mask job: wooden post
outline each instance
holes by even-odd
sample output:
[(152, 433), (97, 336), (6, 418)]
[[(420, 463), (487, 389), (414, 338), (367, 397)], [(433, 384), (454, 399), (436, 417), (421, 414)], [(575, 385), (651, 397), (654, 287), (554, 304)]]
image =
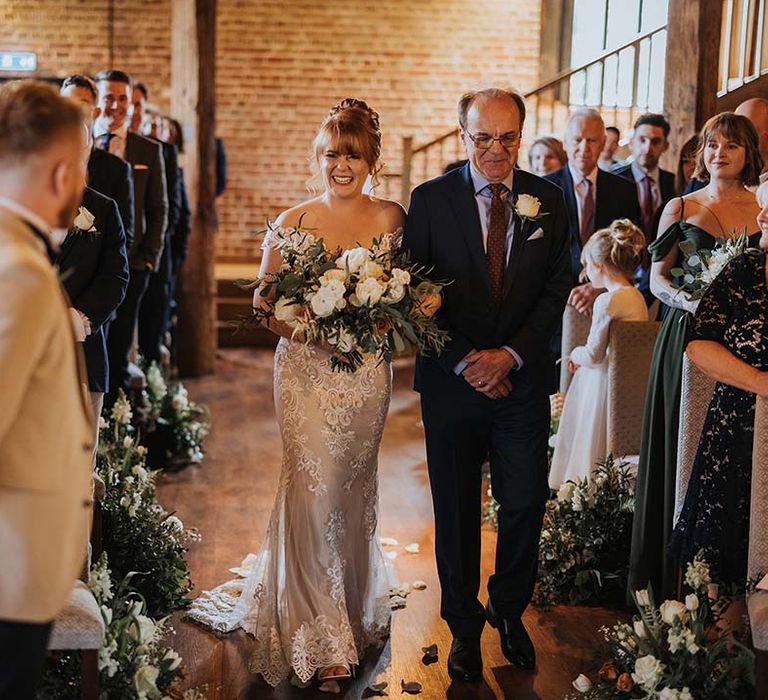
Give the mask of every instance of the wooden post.
[(718, 72), (722, 10), (722, 0), (669, 0), (668, 12), (665, 81), (664, 92), (664, 110), (671, 125), (670, 141), (671, 145), (666, 161), (666, 166), (675, 171), (680, 147), (692, 135), (697, 132), (706, 120), (715, 113), (718, 87)]
[(401, 203), (405, 208), (409, 207), (411, 188), (412, 152), (413, 148), (413, 137), (403, 137), (401, 180)]
[(190, 203), (192, 228), (187, 259), (179, 281), (178, 329), (176, 334), (178, 366), (181, 376), (197, 376), (213, 372), (217, 340), (215, 318), (215, 280), (214, 269), (217, 220), (215, 205), (215, 62), (216, 0), (172, 0), (172, 75), (171, 112), (183, 125), (185, 132), (184, 174)]

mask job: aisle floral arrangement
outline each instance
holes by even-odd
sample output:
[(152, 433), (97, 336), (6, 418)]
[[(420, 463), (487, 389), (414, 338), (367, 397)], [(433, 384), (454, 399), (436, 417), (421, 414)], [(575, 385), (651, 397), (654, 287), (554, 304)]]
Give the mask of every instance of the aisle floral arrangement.
[(331, 362), (334, 370), (354, 372), (363, 364), (363, 353), (370, 353), (389, 361), (394, 352), (403, 352), (409, 346), (422, 352), (441, 351), (447, 339), (447, 333), (439, 328), (432, 317), (441, 304), (441, 291), (445, 283), (430, 280), (424, 267), (411, 263), (389, 236), (375, 240), (369, 248), (359, 247), (343, 251), (339, 248), (329, 249), (322, 238), (315, 238), (300, 222), (296, 228), (273, 228), (270, 233), (275, 236), (283, 263), (277, 272), (251, 282), (241, 281), (243, 288), (254, 289), (261, 285), (262, 305), (255, 309), (249, 322), (259, 324), (273, 318), (295, 327), (295, 335), (313, 343), (323, 343), (335, 349)]
[(611, 658), (602, 667), (594, 680), (583, 674), (572, 683), (577, 692), (569, 696), (570, 700), (631, 700), (730, 700), (754, 697), (755, 673), (755, 659), (752, 651), (718, 627), (719, 616), (708, 596), (710, 577), (708, 565), (700, 555), (687, 567), (685, 582), (692, 592), (686, 596), (685, 601), (667, 600), (657, 609), (650, 590), (636, 591), (634, 597), (639, 614), (634, 617), (633, 624), (618, 624), (611, 628), (602, 628)]
[(748, 245), (748, 237), (746, 226), (738, 235), (731, 238), (717, 239), (715, 247), (711, 249), (697, 249), (694, 240), (685, 240), (678, 243), (679, 247), (683, 254), (683, 259), (681, 267), (672, 268), (670, 272), (678, 280), (677, 287), (681, 293), (684, 293), (689, 301), (695, 301), (701, 299), (711, 283), (731, 260), (745, 252)]
[(110, 422), (102, 418), (97, 471), (107, 487), (101, 505), (104, 550), (109, 553), (111, 569), (116, 580), (122, 580), (131, 572), (139, 572), (132, 580), (132, 587), (143, 596), (150, 616), (157, 618), (188, 606), (187, 595), (192, 587), (186, 562), (184, 556), (188, 543), (198, 538), (196, 531), (186, 529), (179, 518), (167, 512), (156, 500), (155, 483), (158, 472), (148, 470), (146, 463), (147, 448), (137, 443), (135, 430), (132, 424), (133, 410), (122, 390), (112, 409)]
[(208, 409), (191, 401), (183, 384), (178, 381), (167, 381), (157, 363), (153, 362), (146, 369), (147, 387), (134, 400), (135, 408), (132, 425), (139, 431), (141, 442), (147, 449), (146, 461), (151, 468), (172, 471), (194, 464), (200, 464), (204, 457), (203, 442), (210, 429), (210, 417)]
[(578, 604), (620, 604), (626, 587), (628, 574), (628, 556), (634, 507), (634, 480), (627, 463), (617, 461), (610, 455), (595, 467), (590, 477), (575, 482), (569, 481), (562, 486), (554, 499), (548, 500), (539, 546), (538, 578), (533, 601), (536, 606), (547, 607), (563, 603)]

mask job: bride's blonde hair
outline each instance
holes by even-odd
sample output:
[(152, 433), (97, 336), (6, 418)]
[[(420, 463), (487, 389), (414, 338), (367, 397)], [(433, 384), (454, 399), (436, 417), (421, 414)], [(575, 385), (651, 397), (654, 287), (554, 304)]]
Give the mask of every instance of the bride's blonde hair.
[[(642, 231), (628, 219), (618, 219), (611, 223), (609, 227), (596, 231), (587, 241), (582, 251), (581, 258), (582, 266), (586, 265), (587, 260), (596, 265), (605, 265), (613, 268), (629, 279), (633, 277), (635, 271), (643, 258), (646, 245), (645, 237)], [(581, 274), (582, 281), (586, 281), (586, 274), (584, 269)]]
[(381, 133), (379, 115), (366, 102), (353, 98), (346, 98), (333, 107), (322, 123), (313, 142), (310, 166), (312, 175), (307, 184), (312, 189), (318, 189), (320, 178), (318, 163), (322, 150), (330, 145), (341, 154), (348, 155), (354, 153), (360, 155), (369, 167), (373, 187), (379, 184), (377, 176), (383, 166), (380, 160), (381, 150)]

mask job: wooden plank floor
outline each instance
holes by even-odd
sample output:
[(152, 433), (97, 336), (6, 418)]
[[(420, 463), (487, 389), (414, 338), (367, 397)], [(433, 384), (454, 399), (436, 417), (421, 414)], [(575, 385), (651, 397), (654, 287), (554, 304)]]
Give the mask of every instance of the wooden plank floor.
[[(439, 616), (439, 591), (433, 553), (433, 523), (417, 394), (410, 391), (411, 369), (407, 363), (396, 366), (394, 395), (384, 435), (380, 460), (380, 535), (399, 540), (394, 563), (401, 582), (423, 579), (429, 588), (409, 595), (407, 609), (395, 612), (391, 641), (381, 654), (366, 659), (354, 680), (343, 683), (340, 697), (357, 700), (371, 681), (388, 681), (390, 696), (401, 696), (400, 680), (419, 681), (425, 688), (419, 697), (430, 700), (454, 699), (561, 700), (571, 689), (571, 681), (586, 667), (592, 666), (600, 644), (599, 626), (614, 623), (617, 613), (597, 609), (561, 607), (545, 613), (529, 608), (524, 619), (538, 651), (538, 672), (526, 674), (511, 667), (500, 653), (497, 633), (487, 626), (482, 638), (485, 672), (482, 684), (451, 684), (445, 665), (451, 636)], [(229, 578), (228, 568), (237, 565), (248, 552), (257, 550), (264, 535), (279, 475), (281, 448), (272, 399), (271, 351), (233, 348), (220, 354), (216, 375), (186, 383), (194, 400), (210, 405), (214, 424), (207, 445), (204, 465), (165, 478), (159, 489), (159, 499), (170, 509), (174, 509), (187, 525), (199, 528), (203, 539), (188, 554), (196, 590), (209, 588)], [(176, 615), (174, 626), (177, 634), (173, 642), (186, 661), (185, 687), (207, 685), (208, 700), (295, 699), (332, 698), (312, 688), (300, 690), (285, 683), (273, 690), (260, 679), (247, 674), (249, 640), (241, 631), (221, 639)], [(495, 532), (483, 532), (483, 573), (486, 578), (492, 568)], [(438, 643), (440, 662), (427, 666), (421, 664), (421, 647)], [(401, 547), (412, 542), (420, 544), (419, 554), (407, 554)]]

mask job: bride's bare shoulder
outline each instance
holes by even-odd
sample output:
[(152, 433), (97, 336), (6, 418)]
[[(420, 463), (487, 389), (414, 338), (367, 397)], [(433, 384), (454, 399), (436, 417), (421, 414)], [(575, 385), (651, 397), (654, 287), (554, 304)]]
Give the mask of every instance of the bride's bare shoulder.
[(300, 221), (303, 228), (312, 228), (317, 219), (319, 204), (318, 198), (314, 198), (309, 200), (302, 202), (282, 212), (274, 222), (275, 226), (286, 228), (297, 227)]
[(403, 227), (405, 222), (406, 213), (402, 205), (398, 202), (391, 200), (375, 198), (370, 198), (370, 203), (375, 212), (377, 218), (381, 220), (384, 230), (391, 232)]

